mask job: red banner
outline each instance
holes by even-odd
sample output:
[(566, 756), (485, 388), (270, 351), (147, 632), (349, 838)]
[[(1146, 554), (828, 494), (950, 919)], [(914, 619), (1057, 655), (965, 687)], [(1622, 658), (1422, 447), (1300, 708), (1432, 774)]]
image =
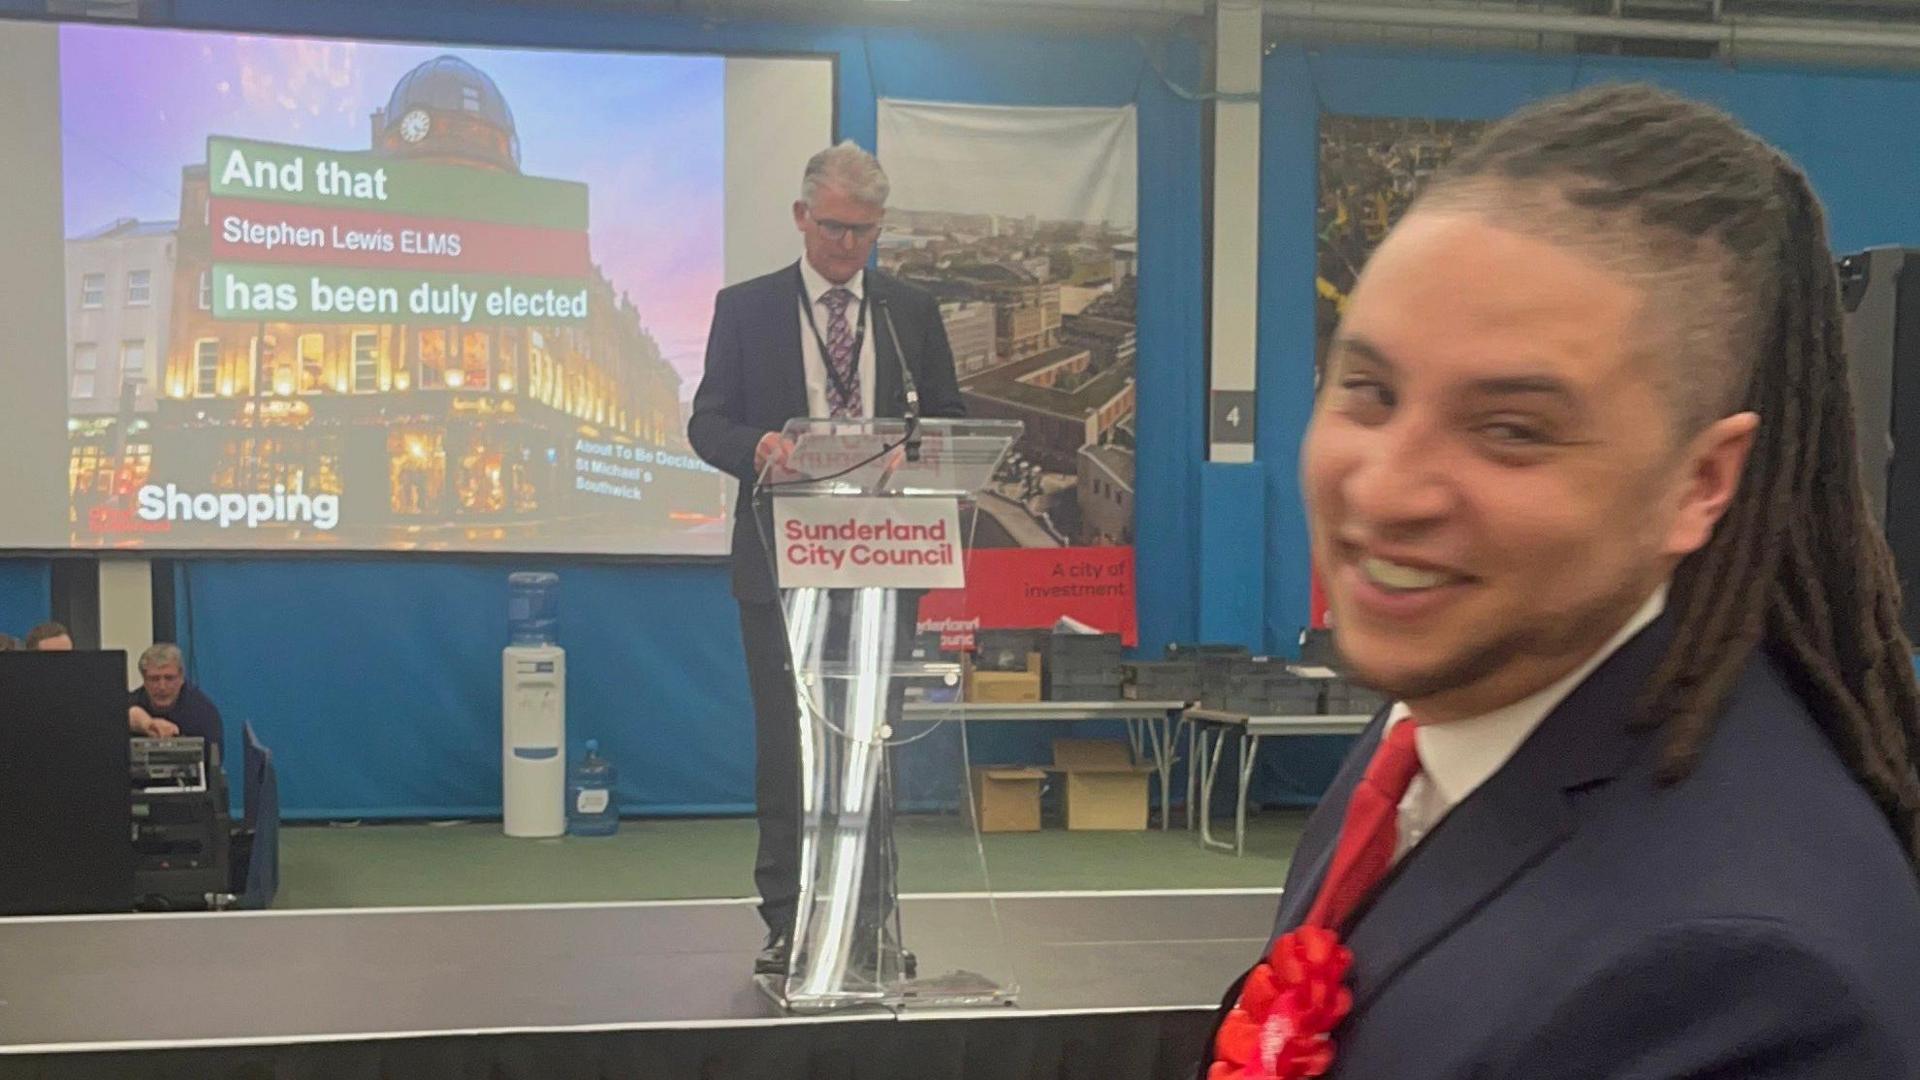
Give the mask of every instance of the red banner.
[(922, 600), (919, 614), (921, 630), (940, 630), (947, 648), (970, 647), (973, 629), (1046, 629), (1066, 616), (1102, 632), (1119, 633), (1127, 646), (1138, 644), (1134, 551), (1132, 547), (1078, 547), (1074, 548), (996, 548), (971, 550), (967, 560), (968, 589), (930, 592)]
[(509, 273), (528, 277), (579, 278), (592, 273), (586, 232), (454, 219), (412, 216), (339, 208), (216, 197), (209, 201), (209, 226), (214, 260), (221, 261), (473, 273)]

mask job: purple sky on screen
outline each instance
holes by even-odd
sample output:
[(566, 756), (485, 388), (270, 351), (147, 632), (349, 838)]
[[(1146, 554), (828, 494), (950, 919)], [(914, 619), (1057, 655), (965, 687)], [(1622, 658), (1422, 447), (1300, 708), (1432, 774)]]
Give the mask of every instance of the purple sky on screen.
[(617, 290), (626, 290), (691, 392), (700, 372), (713, 295), (723, 282), (724, 58), (714, 57), (434, 46), (131, 28), (66, 25), (60, 29), (65, 229), (73, 237), (125, 216), (165, 221), (178, 217), (180, 168), (204, 161), (206, 137), (217, 134), (344, 150), (370, 147), (370, 112), (385, 105), (396, 82), (415, 65), (446, 53), (459, 56), (494, 79), (514, 114), (525, 174), (584, 182), (590, 187), (590, 250)]

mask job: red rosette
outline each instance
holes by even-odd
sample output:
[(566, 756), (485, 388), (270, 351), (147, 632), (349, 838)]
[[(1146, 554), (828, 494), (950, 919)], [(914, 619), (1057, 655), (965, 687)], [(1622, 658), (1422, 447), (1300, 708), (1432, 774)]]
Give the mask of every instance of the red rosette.
[(1330, 1033), (1348, 1014), (1353, 1000), (1344, 980), (1353, 958), (1333, 931), (1305, 925), (1277, 938), (1266, 960), (1253, 968), (1242, 986), (1239, 1000), (1222, 1023), (1217, 1035), (1208, 1080), (1297, 1080), (1325, 1075), (1335, 1059)]

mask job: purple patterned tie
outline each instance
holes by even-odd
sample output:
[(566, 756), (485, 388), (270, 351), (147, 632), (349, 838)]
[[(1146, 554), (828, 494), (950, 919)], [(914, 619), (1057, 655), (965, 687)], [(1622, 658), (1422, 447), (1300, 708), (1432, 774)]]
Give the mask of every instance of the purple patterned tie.
[(831, 376), (828, 380), (827, 396), (831, 418), (858, 417), (862, 410), (862, 397), (857, 360), (854, 354), (854, 336), (847, 317), (847, 310), (854, 296), (846, 288), (836, 287), (826, 292), (820, 299), (829, 309), (826, 337), (827, 355), (823, 359), (829, 367)]

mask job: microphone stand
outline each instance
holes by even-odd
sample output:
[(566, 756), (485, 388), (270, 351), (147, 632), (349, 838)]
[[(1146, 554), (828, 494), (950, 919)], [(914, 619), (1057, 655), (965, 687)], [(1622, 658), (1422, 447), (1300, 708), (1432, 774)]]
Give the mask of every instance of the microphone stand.
[(901, 345), (888, 303), (883, 299), (878, 299), (876, 304), (893, 346), (901, 373), (906, 405), (905, 414), (906, 428), (903, 439), (906, 462), (919, 462), (921, 454), (921, 442), (918, 388)]

